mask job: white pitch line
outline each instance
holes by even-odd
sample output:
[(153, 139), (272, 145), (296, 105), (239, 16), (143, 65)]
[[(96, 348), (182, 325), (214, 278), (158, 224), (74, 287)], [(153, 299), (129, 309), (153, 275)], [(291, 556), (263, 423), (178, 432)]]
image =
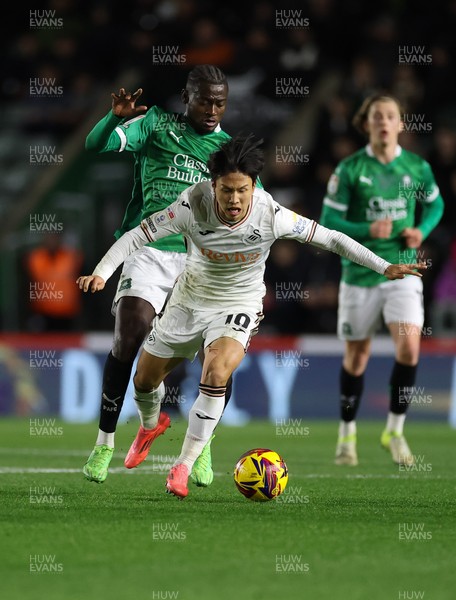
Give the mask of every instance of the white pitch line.
[[(70, 457), (80, 457), (87, 458), (90, 453), (90, 449), (83, 451), (84, 450), (56, 449), (51, 449), (47, 448), (43, 449), (35, 448), (0, 448), (0, 455), (25, 456)], [(113, 458), (124, 459), (127, 453), (127, 449), (124, 450), (114, 451)], [(156, 456), (157, 457), (163, 456), (163, 454), (154, 454), (151, 452), (148, 457)]]
[[(42, 456), (57, 457), (61, 456), (70, 457), (82, 457), (87, 458), (91, 451), (90, 449), (86, 450), (56, 449), (58, 448), (10, 448), (0, 447), (0, 455), (25, 456)], [(115, 458), (124, 459), (127, 452), (128, 449), (115, 451), (113, 457)], [(149, 452), (149, 459), (154, 456), (163, 458), (164, 454)], [(166, 456), (171, 456), (171, 453)], [(177, 453), (175, 458), (177, 458)]]
[[(24, 448), (6, 448), (0, 448), (0, 455), (4, 454), (19, 455), (48, 456), (64, 456), (87, 457), (90, 453), (90, 449), (84, 451), (80, 450), (60, 449), (52, 448), (54, 449)], [(115, 452), (113, 457), (121, 457), (123, 453), (119, 452)]]
[[(68, 474), (77, 473), (82, 474), (82, 468), (57, 468), (35, 467), (26, 468), (20, 467), (0, 467), (0, 474), (53, 474), (51, 473), (60, 474)], [(144, 466), (139, 469), (127, 469), (124, 467), (114, 467), (109, 469), (109, 474), (123, 474), (127, 475), (138, 474), (147, 474), (166, 475), (172, 466), (171, 464), (160, 471), (153, 467), (148, 467)], [(222, 475), (222, 473), (214, 473), (214, 475)]]
[[(422, 479), (421, 475), (406, 473), (408, 474), (391, 474), (387, 475), (375, 474), (348, 474), (344, 476), (336, 476), (333, 474), (311, 473), (309, 474), (293, 474), (293, 479), (373, 479)], [(34, 467), (27, 468), (19, 467), (0, 467), (0, 475), (9, 474), (81, 474), (83, 469), (77, 468), (56, 468)], [(118, 475), (166, 475), (172, 466), (171, 462), (169, 465), (165, 464), (160, 464), (160, 470), (152, 466), (143, 466), (137, 469), (127, 469), (124, 467), (113, 467), (109, 469), (109, 474)], [(214, 472), (214, 476), (218, 477), (225, 476), (227, 473), (218, 472)], [(438, 475), (431, 477), (426, 477), (426, 479), (441, 479), (442, 477)]]

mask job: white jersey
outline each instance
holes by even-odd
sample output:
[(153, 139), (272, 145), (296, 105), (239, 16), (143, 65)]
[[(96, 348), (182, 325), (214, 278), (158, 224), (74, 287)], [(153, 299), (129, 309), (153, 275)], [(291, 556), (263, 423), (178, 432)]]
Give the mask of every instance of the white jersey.
[(94, 275), (98, 275), (106, 280), (129, 254), (141, 246), (175, 233), (183, 233), (188, 245), (186, 266), (173, 291), (173, 298), (189, 307), (200, 308), (228, 307), (241, 304), (255, 308), (260, 307), (265, 291), (263, 279), (265, 264), (272, 244), (278, 239), (295, 239), (303, 243), (309, 243), (338, 253), (383, 274), (389, 264), (344, 234), (329, 230), (275, 202), (270, 194), (261, 189), (255, 188), (248, 210), (244, 218), (236, 223), (227, 222), (220, 213), (210, 180), (190, 186), (167, 208), (148, 217), (136, 228), (127, 233), (113, 245), (94, 271)]

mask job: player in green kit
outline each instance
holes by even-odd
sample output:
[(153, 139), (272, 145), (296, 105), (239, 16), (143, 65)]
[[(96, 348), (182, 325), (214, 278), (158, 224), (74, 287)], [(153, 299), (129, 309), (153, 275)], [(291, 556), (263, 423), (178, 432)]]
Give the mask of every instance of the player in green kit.
[[(128, 94), (122, 87), (118, 95), (112, 93), (112, 110), (89, 132), (85, 148), (99, 152), (132, 152), (134, 157), (134, 183), (131, 200), (127, 208), (121, 227), (115, 234), (116, 239), (135, 227), (145, 218), (168, 207), (188, 186), (210, 178), (206, 163), (210, 155), (231, 137), (219, 127), (226, 107), (228, 88), (226, 77), (219, 68), (209, 65), (199, 65), (189, 73), (181, 98), (186, 109), (184, 114), (168, 112), (158, 107), (135, 106), (143, 90)], [(83, 469), (84, 476), (91, 481), (101, 483), (106, 479), (110, 462), (113, 455), (115, 431), (137, 353), (150, 329), (153, 320), (161, 311), (168, 295), (185, 265), (186, 247), (182, 235), (173, 235), (138, 250), (125, 261), (114, 301), (115, 327), (113, 346), (104, 366), (99, 431), (95, 446)], [(132, 469), (143, 461), (153, 440), (167, 429), (170, 423), (169, 416), (162, 412), (158, 421), (149, 401), (135, 398), (141, 423), (138, 433), (125, 459), (125, 466)], [(197, 485), (208, 486), (212, 481), (213, 476), (209, 441), (194, 466), (191, 476)], [(164, 398), (165, 390), (163, 383), (158, 390), (153, 402), (158, 403)], [(229, 388), (225, 405), (229, 399)]]
[[(401, 106), (396, 99), (388, 95), (375, 95), (366, 99), (352, 120), (355, 127), (369, 138), (368, 145), (340, 162), (329, 181), (321, 221), (323, 225), (340, 231), (352, 237), (389, 262), (397, 263), (416, 262), (416, 250), (439, 222), (443, 212), (443, 201), (429, 164), (423, 159), (398, 145), (398, 137), (403, 128)], [(355, 420), (363, 389), (363, 377), (370, 355), (370, 341), (378, 326), (382, 316), (395, 344), (395, 360), (390, 379), (390, 400), (386, 427), (381, 436), (381, 445), (391, 452), (394, 463), (409, 465), (414, 464), (414, 457), (403, 435), (405, 416), (413, 392), (419, 355), (421, 331), (424, 322), (422, 284), (420, 278), (408, 277), (400, 282), (390, 281), (384, 282), (375, 272), (342, 258), (342, 277), (339, 294), (338, 336), (345, 341), (345, 351), (340, 376), (341, 415), (335, 461), (338, 465), (358, 465)], [(420, 222), (416, 223), (415, 214), (417, 202), (422, 206)]]

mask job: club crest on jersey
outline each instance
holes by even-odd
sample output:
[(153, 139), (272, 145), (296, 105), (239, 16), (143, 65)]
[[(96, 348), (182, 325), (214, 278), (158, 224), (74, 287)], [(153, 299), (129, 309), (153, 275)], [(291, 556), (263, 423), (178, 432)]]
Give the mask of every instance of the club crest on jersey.
[(122, 279), (120, 282), (118, 289), (119, 292), (127, 289), (131, 289), (132, 283), (132, 279), (130, 278), (125, 278), (127, 279)]
[(259, 229), (254, 228), (254, 229), (249, 230), (245, 236), (243, 238), (243, 242), (252, 244), (260, 241), (261, 239), (261, 234), (259, 230)]

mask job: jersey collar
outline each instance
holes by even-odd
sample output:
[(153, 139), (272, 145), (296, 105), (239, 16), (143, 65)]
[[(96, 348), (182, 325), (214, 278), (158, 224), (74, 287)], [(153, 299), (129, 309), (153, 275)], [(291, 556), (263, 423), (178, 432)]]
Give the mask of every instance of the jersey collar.
[[(367, 155), (371, 157), (376, 158), (372, 148), (371, 144), (369, 144), (365, 147)], [(402, 152), (402, 148), (400, 145), (396, 145), (395, 154), (395, 158), (396, 158), (400, 156)]]

